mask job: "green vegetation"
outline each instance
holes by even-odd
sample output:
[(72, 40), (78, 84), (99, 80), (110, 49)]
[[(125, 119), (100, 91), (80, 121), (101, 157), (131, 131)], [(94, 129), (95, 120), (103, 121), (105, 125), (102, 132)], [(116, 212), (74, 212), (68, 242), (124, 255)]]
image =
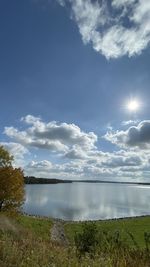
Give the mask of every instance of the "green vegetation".
[[(125, 219), (111, 220), (101, 221), (97, 221), (96, 223), (98, 230), (102, 232), (102, 231), (111, 232), (119, 231), (124, 238), (127, 236), (127, 232), (128, 232), (132, 233), (139, 246), (142, 247), (145, 245), (144, 236), (143, 232), (150, 232), (150, 217), (148, 216), (144, 217)], [(73, 242), (75, 235), (76, 232), (82, 232), (82, 225), (85, 224), (81, 222), (79, 223), (71, 222), (73, 223), (67, 223), (65, 226), (66, 233), (68, 238), (71, 242)], [(132, 247), (133, 243), (131, 239), (131, 237), (128, 241), (128, 242)]]
[(77, 252), (77, 254), (79, 257), (79, 258), (87, 253), (88, 253), (92, 256), (96, 254), (97, 247), (99, 246), (100, 237), (99, 234), (98, 229), (95, 223), (84, 223), (82, 227), (82, 232), (77, 232), (75, 235), (74, 239)]
[[(89, 266), (96, 267), (149, 267), (150, 257), (149, 242), (150, 244), (150, 236), (148, 232), (150, 232), (150, 217), (107, 221), (101, 221), (94, 223), (89, 222), (85, 223), (69, 223), (61, 222), (65, 229), (66, 234), (71, 243), (67, 246), (52, 241), (50, 237), (50, 231), (53, 226), (53, 220), (45, 218), (39, 218), (21, 215), (14, 217), (8, 215), (8, 213), (1, 213), (0, 218), (0, 266), (3, 267), (66, 267), (85, 267)], [(131, 235), (126, 233), (125, 231), (129, 231)], [(145, 231), (148, 235), (143, 236)]]
[(103, 257), (109, 259), (109, 263), (111, 263), (111, 266), (147, 266), (150, 262), (150, 233), (145, 232), (144, 235), (145, 245), (142, 249), (136, 241), (133, 234), (129, 232), (128, 237), (132, 240), (133, 244), (132, 246), (129, 244), (128, 239), (123, 236), (118, 230), (114, 232), (99, 231), (96, 223), (90, 222), (82, 225), (82, 232), (76, 233), (75, 235), (75, 239), (76, 253), (79, 259), (84, 259), (85, 255), (88, 254), (90, 258), (94, 260), (96, 256)]
[(32, 232), (36, 237), (41, 238), (43, 239), (41, 240), (45, 240), (49, 241), (50, 239), (50, 230), (53, 224), (52, 220), (48, 219), (38, 218), (34, 218), (29, 216), (25, 216), (19, 215), (18, 217), (17, 215), (16, 222), (21, 226), (28, 231)]

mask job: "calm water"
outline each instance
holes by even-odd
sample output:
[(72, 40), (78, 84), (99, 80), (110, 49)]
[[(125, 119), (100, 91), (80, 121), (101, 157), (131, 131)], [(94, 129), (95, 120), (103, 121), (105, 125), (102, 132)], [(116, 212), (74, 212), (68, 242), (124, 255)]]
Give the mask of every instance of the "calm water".
[(69, 183), (67, 184), (43, 185), (26, 185), (26, 200), (23, 207), (23, 211), (30, 214), (34, 214), (43, 216), (47, 216), (55, 218), (60, 218), (66, 220), (90, 220), (103, 219), (123, 217), (138, 216), (143, 215), (150, 215), (150, 186), (138, 185), (105, 184), (83, 183)]

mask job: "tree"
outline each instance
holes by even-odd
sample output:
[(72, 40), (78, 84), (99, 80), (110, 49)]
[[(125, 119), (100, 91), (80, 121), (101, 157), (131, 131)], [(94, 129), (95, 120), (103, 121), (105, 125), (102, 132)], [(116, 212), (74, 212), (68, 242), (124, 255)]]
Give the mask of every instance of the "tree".
[(12, 157), (7, 150), (5, 150), (3, 146), (0, 146), (0, 211), (7, 210), (16, 210), (19, 208), (23, 201), (24, 193), (24, 180), (23, 171), (19, 168), (13, 168), (12, 163), (13, 159), (13, 155)]
[(12, 165), (13, 157), (14, 156), (10, 155), (8, 151), (3, 148), (3, 146), (0, 146), (0, 168), (8, 166), (11, 166)]

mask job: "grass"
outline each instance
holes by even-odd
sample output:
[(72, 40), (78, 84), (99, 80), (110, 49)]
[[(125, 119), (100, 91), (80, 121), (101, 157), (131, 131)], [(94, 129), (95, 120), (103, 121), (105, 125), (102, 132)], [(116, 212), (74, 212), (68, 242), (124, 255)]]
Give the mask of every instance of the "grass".
[(42, 218), (34, 217), (36, 218), (29, 216), (25, 216), (19, 215), (16, 220), (17, 223), (25, 229), (32, 232), (34, 234), (39, 238), (42, 238), (44, 240), (49, 240), (50, 238), (50, 230), (53, 224), (53, 221), (50, 219)]
[[(140, 247), (144, 247), (145, 244), (143, 232), (150, 232), (150, 216), (145, 216), (147, 217), (141, 217), (126, 219), (111, 220), (103, 221), (97, 221), (96, 224), (99, 230), (100, 231), (115, 232), (116, 230), (121, 232), (124, 237), (128, 236), (127, 235), (127, 232), (131, 232), (136, 240)], [(68, 238), (72, 243), (76, 232), (81, 232), (83, 223), (82, 222), (78, 223), (76, 223), (72, 222), (74, 223), (69, 223), (65, 224), (65, 230)], [(132, 247), (133, 243), (131, 239), (128, 239), (129, 244), (130, 244)]]
[(67, 235), (70, 241), (70, 245), (67, 247), (55, 243), (50, 240), (50, 230), (53, 224), (53, 220), (44, 218), (36, 218), (28, 216), (19, 215), (16, 217), (11, 217), (6, 214), (0, 214), (0, 266), (3, 267), (73, 267), (143, 267), (149, 267), (150, 257), (149, 252), (143, 249), (144, 244), (143, 233), (147, 231), (150, 232), (150, 217), (137, 218), (131, 219), (106, 221), (96, 222), (97, 229), (112, 232), (119, 230), (123, 232), (128, 229), (135, 237), (139, 243), (141, 248), (137, 250), (132, 249), (128, 251), (125, 251), (121, 249), (112, 251), (107, 250), (105, 254), (104, 252), (99, 250), (92, 259), (87, 253), (79, 259), (76, 253), (76, 248), (73, 241), (76, 232), (78, 233), (82, 232), (83, 223), (63, 223)]

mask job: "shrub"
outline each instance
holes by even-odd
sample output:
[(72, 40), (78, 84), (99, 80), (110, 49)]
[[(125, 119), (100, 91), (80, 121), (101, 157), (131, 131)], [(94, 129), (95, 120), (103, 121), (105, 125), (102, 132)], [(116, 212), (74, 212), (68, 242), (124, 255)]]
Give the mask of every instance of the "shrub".
[(76, 233), (74, 239), (77, 252), (78, 256), (81, 256), (83, 254), (88, 253), (92, 256), (94, 253), (95, 255), (97, 244), (98, 246), (98, 231), (97, 227), (95, 223), (85, 223), (83, 226), (82, 232), (80, 233)]

